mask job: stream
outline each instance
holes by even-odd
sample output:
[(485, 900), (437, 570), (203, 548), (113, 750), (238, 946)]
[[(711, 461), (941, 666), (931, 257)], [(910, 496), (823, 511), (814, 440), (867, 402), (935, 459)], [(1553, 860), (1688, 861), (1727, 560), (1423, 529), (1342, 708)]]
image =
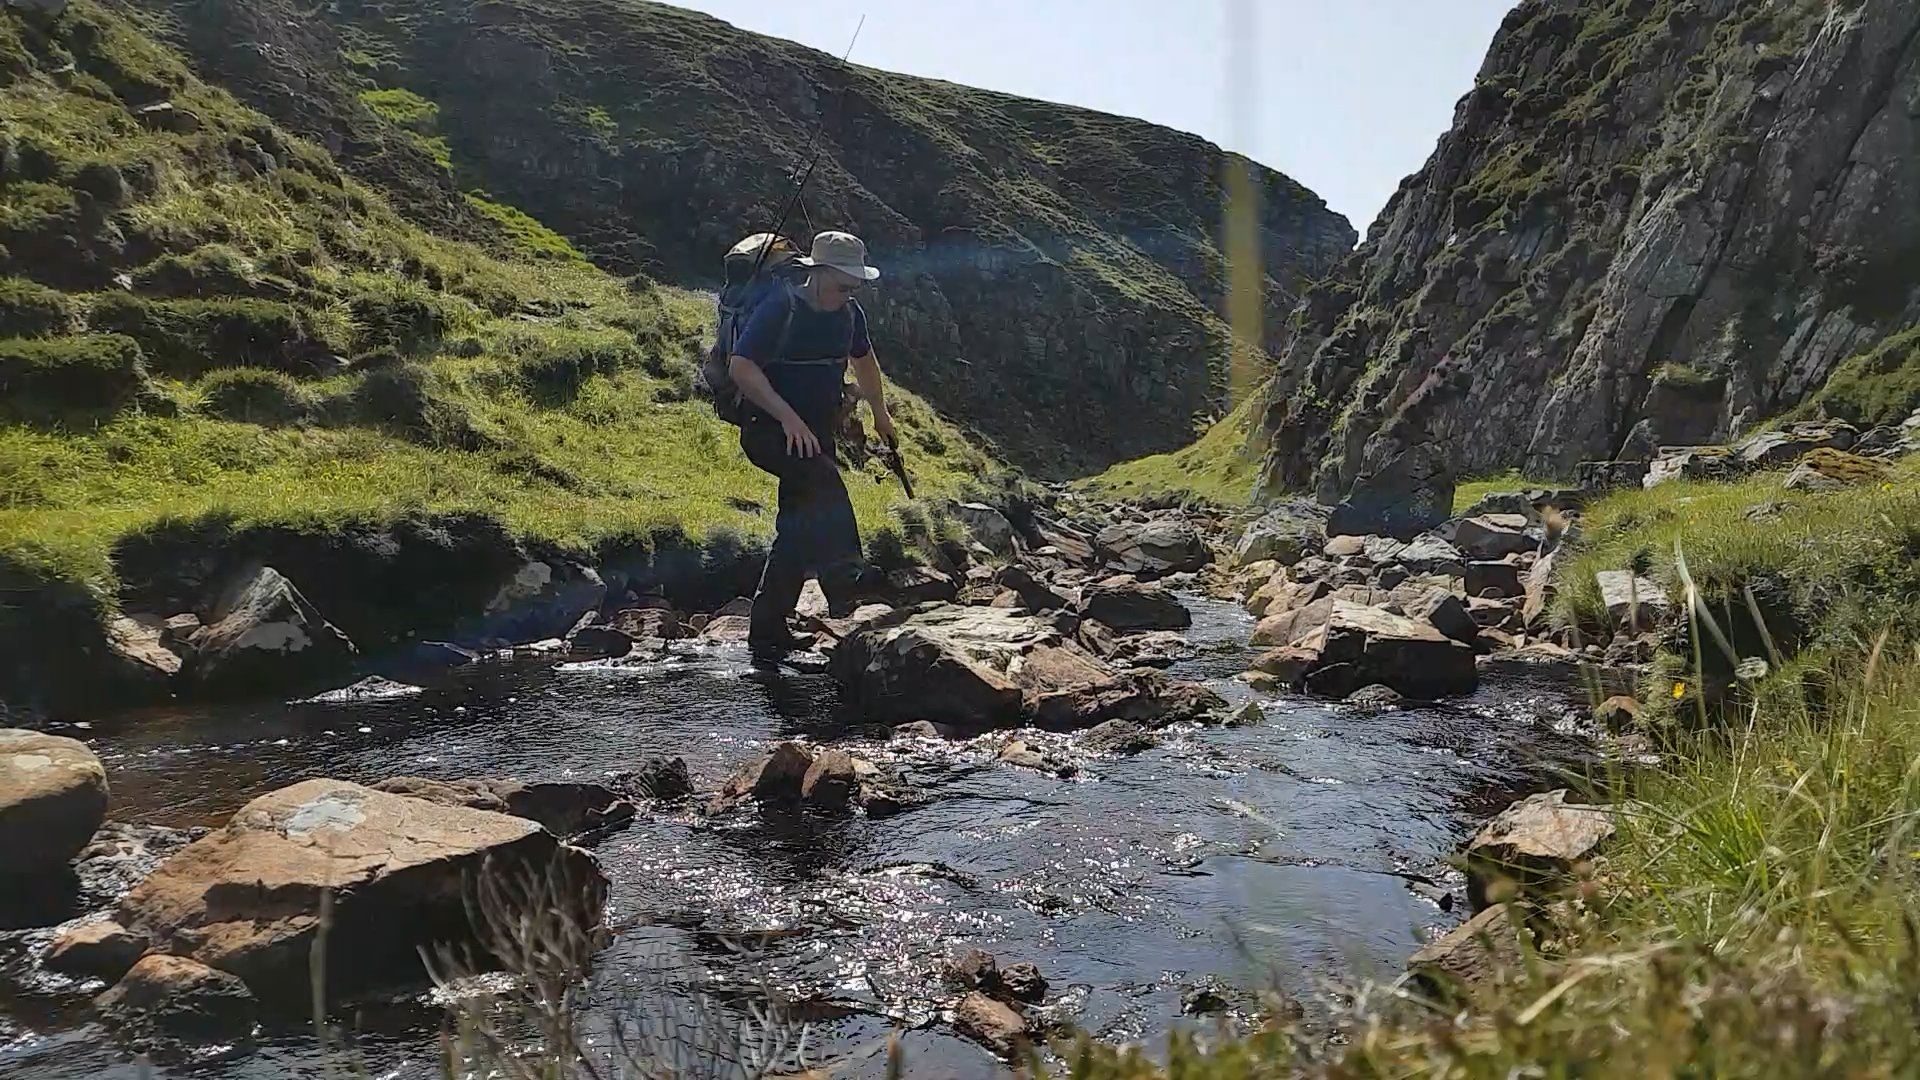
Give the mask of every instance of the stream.
[[(1471, 698), (1369, 713), (1296, 696), (1263, 697), (1264, 723), (1243, 728), (1169, 728), (1157, 747), (1128, 758), (1085, 757), (1067, 736), (1029, 734), (1029, 742), (1073, 757), (1081, 771), (1067, 780), (997, 762), (998, 740), (896, 739), (847, 713), (827, 675), (755, 676), (742, 650), (714, 646), (645, 667), (489, 663), (455, 671), (414, 697), (367, 703), (184, 708), (56, 730), (89, 740), (109, 769), (116, 821), (216, 825), (252, 796), (313, 775), (370, 782), (395, 775), (594, 779), (656, 755), (683, 756), (703, 792), (775, 740), (804, 736), (895, 767), (933, 802), (882, 820), (739, 812), (709, 821), (693, 806), (643, 809), (634, 824), (593, 844), (613, 884), (611, 923), (624, 929), (597, 961), (591, 990), (596, 1010), (655, 1010), (710, 993), (723, 1013), (773, 987), (797, 1002), (837, 1076), (883, 1076), (886, 1034), (901, 1027), (909, 1076), (1001, 1076), (1002, 1066), (940, 1021), (942, 961), (966, 945), (1037, 965), (1052, 986), (1051, 1009), (1101, 1039), (1158, 1043), (1182, 1018), (1182, 993), (1209, 980), (1246, 991), (1276, 986), (1317, 1010), (1330, 987), (1397, 973), (1428, 931), (1457, 923), (1414, 880), (1461, 892), (1446, 857), (1515, 792), (1547, 786), (1554, 764), (1582, 757), (1583, 741), (1570, 731), (1571, 690), (1540, 673), (1487, 673)], [(0, 938), (0, 1075), (25, 1079), (190, 1075), (233, 1079), (327, 1075), (311, 1025), (266, 1030), (255, 1053), (216, 1064), (141, 1073), (87, 1017), (86, 998), (100, 989), (37, 969), (33, 932)], [(351, 1009), (336, 1018), (369, 1077), (438, 1076), (441, 1007), (427, 996)], [(1207, 682), (1237, 707), (1255, 695), (1230, 677), (1246, 667), (1252, 619), (1237, 605), (1188, 595), (1197, 653), (1170, 673)], [(730, 945), (740, 932), (756, 933), (754, 949)]]

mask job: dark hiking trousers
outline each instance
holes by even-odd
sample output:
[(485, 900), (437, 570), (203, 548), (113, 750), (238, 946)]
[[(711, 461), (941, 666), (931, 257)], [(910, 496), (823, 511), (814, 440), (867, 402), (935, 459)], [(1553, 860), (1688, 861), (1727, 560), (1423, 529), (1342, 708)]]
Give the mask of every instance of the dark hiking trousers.
[(820, 438), (822, 453), (807, 459), (788, 453), (780, 424), (757, 414), (742, 425), (741, 445), (751, 463), (778, 478), (778, 505), (774, 539), (752, 603), (750, 644), (773, 646), (783, 643), (791, 636), (787, 625), (808, 575), (817, 576), (830, 605), (836, 609), (850, 609), (860, 570), (860, 540), (854, 512), (838, 466), (830, 425), (809, 425)]

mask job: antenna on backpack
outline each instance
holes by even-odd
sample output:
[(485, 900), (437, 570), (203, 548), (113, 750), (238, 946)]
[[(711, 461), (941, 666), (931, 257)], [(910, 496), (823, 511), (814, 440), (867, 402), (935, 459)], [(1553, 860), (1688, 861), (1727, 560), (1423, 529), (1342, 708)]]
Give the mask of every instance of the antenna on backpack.
[[(818, 161), (818, 143), (825, 119), (825, 109), (823, 105), (806, 149), (807, 161), (804, 171), (799, 173), (797, 182), (772, 227), (768, 229), (753, 268), (753, 273), (758, 274), (762, 267), (774, 240), (798, 204), (804, 188), (813, 173)], [(865, 15), (861, 14), (851, 39), (841, 59), (843, 64), (847, 61), (864, 25)]]

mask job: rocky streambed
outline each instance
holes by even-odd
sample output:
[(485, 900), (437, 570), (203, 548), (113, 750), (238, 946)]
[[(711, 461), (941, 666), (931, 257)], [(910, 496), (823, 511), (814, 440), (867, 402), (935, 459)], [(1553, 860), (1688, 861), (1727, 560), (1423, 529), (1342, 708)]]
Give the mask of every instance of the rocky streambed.
[[(309, 971), (301, 863), (323, 837), (369, 877), (342, 903), (337, 934), (365, 947), (334, 960), (341, 1037), (377, 1076), (435, 1075), (447, 991), (381, 978), (365, 955), (405, 956), (408, 935), (447, 934), (444, 886), (503, 856), (549, 866), (561, 834), (592, 858), (568, 865), (606, 915), (579, 990), (583, 1028), (604, 1040), (613, 1026), (712, 1030), (771, 998), (847, 1076), (885, 1072), (880, 1049), (896, 1029), (914, 1075), (994, 1075), (1012, 1037), (1074, 1027), (1114, 1040), (1156, 1040), (1179, 1024), (1258, 1023), (1281, 993), (1320, 1018), (1328, 987), (1401, 973), (1412, 953), (1469, 915), (1468, 884), (1453, 867), (1464, 842), (1493, 814), (1587, 751), (1577, 730), (1589, 707), (1565, 666), (1468, 661), (1473, 680), (1434, 702), (1362, 692), (1346, 703), (1291, 691), (1311, 677), (1250, 685), (1257, 620), (1234, 598), (1270, 583), (1210, 568), (1206, 520), (1163, 511), (1021, 543), (1013, 565), (895, 581), (901, 603), (815, 621), (825, 654), (774, 676), (752, 671), (726, 610), (688, 618), (657, 605), (609, 610), (561, 644), (501, 653), (405, 685), (377, 683), (296, 702), (176, 705), (50, 729), (87, 742), (107, 774), (110, 822), (81, 861), (78, 882), (0, 938), (0, 1066), (21, 1077), (136, 1075), (132, 1051), (163, 1047), (159, 1067), (242, 1078), (320, 1068), (325, 1051), (296, 999)], [(187, 1002), (183, 1039), (156, 1035), (168, 999)], [(460, 844), (495, 860), (443, 873)], [(394, 887), (408, 857), (441, 877)], [(119, 974), (146, 949), (190, 959), (143, 960), (126, 980)], [(98, 920), (107, 913), (128, 924), (124, 941)]]

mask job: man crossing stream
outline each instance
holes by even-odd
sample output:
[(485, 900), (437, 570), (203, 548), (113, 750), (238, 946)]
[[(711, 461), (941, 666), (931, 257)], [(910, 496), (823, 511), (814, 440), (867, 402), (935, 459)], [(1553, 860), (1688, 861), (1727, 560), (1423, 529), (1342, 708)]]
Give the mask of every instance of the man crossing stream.
[(741, 446), (750, 461), (779, 480), (775, 537), (752, 603), (749, 644), (755, 665), (769, 666), (803, 643), (787, 626), (808, 574), (816, 575), (833, 611), (850, 610), (862, 560), (858, 526), (839, 468), (835, 437), (845, 373), (851, 366), (860, 395), (871, 407), (875, 432), (890, 446), (897, 437), (884, 395), (883, 379), (856, 294), (881, 273), (867, 264), (866, 245), (851, 233), (828, 231), (815, 237), (810, 254), (798, 261), (810, 270), (803, 284), (777, 291), (752, 312), (728, 359), (728, 373), (749, 407), (741, 422)]

